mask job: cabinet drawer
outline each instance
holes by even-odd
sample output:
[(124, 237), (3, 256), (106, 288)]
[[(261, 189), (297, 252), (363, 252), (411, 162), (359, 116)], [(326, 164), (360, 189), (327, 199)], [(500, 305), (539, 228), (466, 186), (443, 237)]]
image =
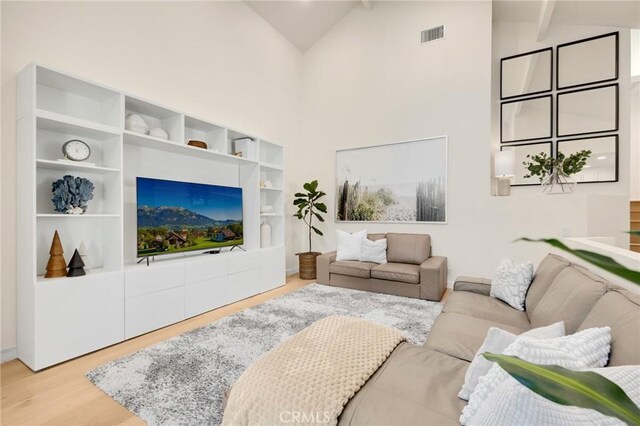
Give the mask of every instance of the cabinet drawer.
[(228, 304), (227, 276), (223, 276), (209, 279), (195, 283), (189, 284), (185, 287), (185, 309), (187, 318), (206, 312), (224, 305)]
[(185, 275), (185, 263), (152, 264), (151, 266), (140, 265), (130, 268), (125, 271), (125, 298), (133, 297), (144, 294), (147, 294), (184, 285)]
[(228, 270), (229, 274), (233, 274), (239, 272), (246, 271), (252, 269), (256, 269), (260, 267), (260, 251), (249, 251), (247, 252), (238, 252), (230, 253), (228, 257), (229, 265)]
[(228, 288), (229, 299), (231, 303), (236, 301), (241, 300), (259, 293), (260, 291), (260, 269), (253, 269), (241, 272), (235, 274), (229, 275)]
[(227, 274), (227, 256), (218, 254), (218, 255), (210, 254), (212, 255), (204, 255), (200, 258), (190, 261), (186, 263), (186, 283), (195, 283), (212, 278), (224, 276)]
[(131, 298), (125, 299), (125, 338), (128, 339), (147, 332), (178, 322), (185, 319), (185, 291), (183, 286), (175, 288), (143, 295)]

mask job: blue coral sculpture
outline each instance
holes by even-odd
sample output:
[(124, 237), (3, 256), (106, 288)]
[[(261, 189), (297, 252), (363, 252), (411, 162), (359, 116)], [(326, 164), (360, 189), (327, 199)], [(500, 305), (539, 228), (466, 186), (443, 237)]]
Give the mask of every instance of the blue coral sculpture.
[(68, 214), (85, 214), (89, 201), (93, 199), (94, 184), (86, 178), (76, 177), (70, 175), (66, 175), (62, 178), (52, 183), (52, 188), (53, 196), (52, 201), (56, 212)]

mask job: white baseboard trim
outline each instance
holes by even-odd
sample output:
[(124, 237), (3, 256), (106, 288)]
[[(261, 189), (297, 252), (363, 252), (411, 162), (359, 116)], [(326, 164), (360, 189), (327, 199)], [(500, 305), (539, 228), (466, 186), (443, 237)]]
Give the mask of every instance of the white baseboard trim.
[(453, 289), (454, 281), (447, 281), (447, 288)]
[(299, 271), (299, 267), (293, 267), (295, 268), (290, 268), (286, 270), (286, 274), (287, 276), (297, 274)]
[(9, 347), (11, 348), (2, 349), (0, 352), (0, 362), (4, 363), (5, 362), (17, 359), (17, 348), (15, 347)]

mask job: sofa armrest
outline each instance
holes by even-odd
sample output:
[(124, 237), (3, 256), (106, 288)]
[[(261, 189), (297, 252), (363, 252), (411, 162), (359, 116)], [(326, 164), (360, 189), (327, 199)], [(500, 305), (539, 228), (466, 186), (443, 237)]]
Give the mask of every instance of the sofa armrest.
[(435, 301), (440, 301), (443, 295), (447, 285), (447, 258), (440, 256), (433, 256), (424, 261), (420, 266), (420, 298)]
[(328, 285), (330, 276), (329, 269), (330, 264), (336, 260), (336, 251), (333, 251), (317, 256), (316, 260), (317, 276), (317, 282), (320, 284), (324, 284)]
[(490, 295), (491, 281), (490, 279), (474, 277), (461, 276), (457, 277), (454, 283), (454, 291), (464, 291), (476, 293), (488, 296)]

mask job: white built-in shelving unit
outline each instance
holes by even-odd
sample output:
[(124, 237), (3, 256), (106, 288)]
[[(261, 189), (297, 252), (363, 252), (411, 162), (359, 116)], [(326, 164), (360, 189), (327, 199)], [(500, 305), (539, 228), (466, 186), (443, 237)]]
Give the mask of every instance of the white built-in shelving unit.
[[(283, 147), (246, 134), (38, 64), (32, 64), (19, 73), (17, 103), (18, 180), (18, 357), (34, 371), (282, 285), (285, 281), (284, 246)], [(158, 258), (149, 266), (136, 264), (136, 219), (135, 180), (137, 176), (241, 187), (243, 191), (244, 251), (224, 252), (218, 255), (186, 254)], [(68, 174), (87, 178), (95, 184), (94, 197), (83, 216), (55, 213), (51, 200), (53, 182)], [(84, 240), (89, 251), (86, 276), (44, 279), (52, 237), (58, 230), (67, 261)], [(90, 163), (61, 161), (63, 143), (71, 139), (81, 139), (91, 147)], [(124, 129), (125, 117), (131, 113), (140, 114), (150, 127), (162, 127), (169, 135), (167, 140)], [(254, 158), (234, 156), (234, 139), (252, 138)], [(260, 241), (260, 225), (265, 221), (272, 226), (272, 242), (268, 245)], [(206, 141), (208, 149), (193, 147), (185, 143), (192, 139)], [(274, 206), (273, 213), (261, 214), (261, 205)], [(269, 179), (274, 186), (266, 189), (259, 184)]]

